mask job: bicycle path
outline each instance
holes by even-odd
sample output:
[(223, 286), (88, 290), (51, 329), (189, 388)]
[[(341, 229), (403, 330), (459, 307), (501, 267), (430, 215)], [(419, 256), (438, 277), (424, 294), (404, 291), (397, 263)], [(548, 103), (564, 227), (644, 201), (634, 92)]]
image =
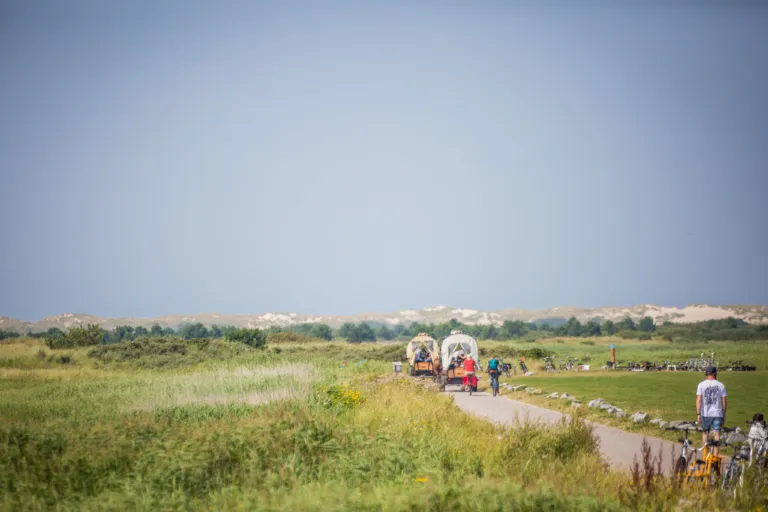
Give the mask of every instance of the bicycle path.
[[(675, 460), (680, 456), (680, 445), (669, 441), (628, 432), (601, 424), (587, 421), (592, 426), (599, 441), (601, 456), (616, 469), (630, 471), (633, 464), (635, 455), (641, 460), (641, 445), (644, 437), (651, 447), (654, 456), (661, 451), (663, 457), (662, 469), (667, 476), (672, 473)], [(501, 395), (495, 398), (487, 393), (481, 392), (473, 393), (471, 397), (466, 392), (446, 391), (454, 397), (455, 404), (465, 411), (497, 423), (508, 426), (521, 422), (532, 421), (550, 424), (559, 422), (568, 415), (555, 411), (520, 402)]]

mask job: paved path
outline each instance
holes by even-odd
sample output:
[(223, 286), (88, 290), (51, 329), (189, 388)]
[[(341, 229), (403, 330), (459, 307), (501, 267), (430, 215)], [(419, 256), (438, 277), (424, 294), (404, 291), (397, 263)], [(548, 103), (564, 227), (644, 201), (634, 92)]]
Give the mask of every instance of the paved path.
[[(451, 391), (452, 385), (447, 392), (453, 395), (456, 405), (466, 411), (504, 425), (510, 425), (531, 420), (546, 423), (560, 422), (565, 415), (559, 412), (535, 406), (510, 399), (502, 395), (495, 398), (483, 392), (474, 393), (470, 397), (468, 393)], [(645, 436), (628, 432), (615, 428), (592, 422), (586, 422), (592, 426), (600, 441), (600, 450), (603, 457), (616, 469), (630, 470), (636, 453), (640, 460), (640, 450), (642, 441)], [(673, 462), (680, 454), (679, 444), (657, 438), (646, 437), (654, 455), (658, 454), (660, 447), (663, 455), (663, 470), (667, 475), (672, 472)], [(673, 448), (675, 454), (674, 459), (671, 455)]]

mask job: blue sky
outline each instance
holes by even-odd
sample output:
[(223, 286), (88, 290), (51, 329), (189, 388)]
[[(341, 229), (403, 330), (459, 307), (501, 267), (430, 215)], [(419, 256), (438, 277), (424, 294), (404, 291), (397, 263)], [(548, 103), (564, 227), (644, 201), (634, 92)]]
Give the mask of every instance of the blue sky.
[(0, 203), (0, 314), (30, 320), (67, 311), (110, 316), (155, 316), (175, 313), (292, 311), (322, 315), (423, 307), (440, 303), (484, 309), (707, 303), (768, 303), (766, 222), (768, 218), (768, 7), (756, 2), (583, 3), (439, 2), (165, 2), (1, 2), (0, 7)]

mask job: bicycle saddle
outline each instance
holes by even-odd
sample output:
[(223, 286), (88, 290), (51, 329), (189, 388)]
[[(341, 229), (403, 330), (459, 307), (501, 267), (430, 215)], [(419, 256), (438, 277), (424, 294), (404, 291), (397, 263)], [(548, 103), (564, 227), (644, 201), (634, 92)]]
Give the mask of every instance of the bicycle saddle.
[(726, 444), (722, 441), (708, 440), (707, 442), (707, 446), (712, 446), (716, 447), (723, 446)]

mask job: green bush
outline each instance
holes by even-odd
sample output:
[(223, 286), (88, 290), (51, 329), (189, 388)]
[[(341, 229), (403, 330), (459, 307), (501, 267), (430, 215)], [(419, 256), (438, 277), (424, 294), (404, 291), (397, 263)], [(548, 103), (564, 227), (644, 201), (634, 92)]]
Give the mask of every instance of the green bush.
[(266, 338), (267, 345), (271, 346), (277, 344), (294, 343), (301, 344), (324, 341), (301, 333), (287, 331), (281, 332), (269, 333)]
[(70, 348), (91, 346), (100, 344), (105, 340), (106, 332), (99, 326), (94, 324), (90, 324), (86, 327), (74, 327), (65, 332), (55, 328), (50, 329), (44, 336), (46, 343), (50, 349)]
[(194, 364), (213, 359), (225, 359), (243, 353), (249, 349), (245, 344), (233, 343), (222, 340), (201, 339), (185, 340), (178, 336), (164, 336), (160, 337), (144, 336), (128, 342), (98, 346), (88, 352), (88, 357), (107, 363), (124, 364), (129, 363), (140, 367), (153, 368), (171, 367)]
[(0, 329), (0, 341), (10, 339), (18, 338), (20, 335), (19, 333)]
[(258, 329), (253, 329), (241, 328), (239, 329), (234, 329), (226, 333), (226, 339), (231, 342), (242, 343), (253, 348), (264, 348), (267, 344), (267, 339), (265, 333)]

